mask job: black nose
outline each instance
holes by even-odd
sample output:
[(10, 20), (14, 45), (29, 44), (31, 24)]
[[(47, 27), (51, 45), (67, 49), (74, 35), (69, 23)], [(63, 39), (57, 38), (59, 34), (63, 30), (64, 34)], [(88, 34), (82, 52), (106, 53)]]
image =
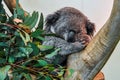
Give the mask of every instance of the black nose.
[(66, 41), (71, 42), (75, 42), (75, 31), (71, 30), (70, 29), (68, 36), (68, 40)]

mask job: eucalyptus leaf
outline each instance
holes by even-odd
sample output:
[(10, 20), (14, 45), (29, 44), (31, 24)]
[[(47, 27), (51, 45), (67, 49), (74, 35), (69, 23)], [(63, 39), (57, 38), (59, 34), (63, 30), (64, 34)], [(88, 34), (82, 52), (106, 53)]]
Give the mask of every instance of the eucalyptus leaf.
[(0, 69), (0, 80), (4, 80), (7, 76), (7, 74), (9, 70), (11, 67), (12, 66), (7, 65), (1, 68)]
[(13, 75), (13, 79), (11, 80), (21, 80), (21, 79), (23, 75), (17, 72), (15, 72), (11, 75)]
[(25, 19), (23, 23), (25, 25), (27, 25), (27, 22), (28, 24), (31, 18), (31, 17), (29, 13), (26, 17), (25, 15)]
[(7, 18), (5, 10), (3, 7), (3, 5), (0, 0), (0, 23), (2, 23), (6, 22)]
[(56, 55), (57, 55), (58, 51), (60, 51), (60, 48), (57, 49), (51, 53), (45, 56), (47, 58), (51, 58)]
[[(2, 50), (0, 50), (0, 58), (4, 58), (2, 57), (5, 56), (5, 52), (2, 48)], [(1, 49), (1, 48), (0, 47), (0, 49)]]
[(25, 25), (30, 27), (31, 30), (34, 26), (35, 27), (36, 24), (38, 20), (38, 16), (39, 16), (38, 12), (33, 11), (35, 12), (32, 13), (32, 16), (28, 16), (26, 17), (24, 22), (22, 23)]
[(13, 17), (14, 19), (17, 18), (17, 13), (15, 8), (14, 11)]
[(40, 18), (37, 29), (41, 29), (42, 31), (44, 23), (44, 18), (42, 13), (41, 12)]
[(45, 76), (45, 80), (51, 80), (53, 79), (49, 76)]
[(17, 17), (24, 20), (24, 16), (25, 18), (24, 14), (24, 10), (23, 9), (19, 7), (19, 0), (16, 0), (16, 7)]
[(27, 80), (32, 80), (32, 78), (30, 74), (28, 73), (22, 73), (22, 74), (25, 78)]
[(31, 47), (33, 50), (33, 54), (31, 55), (35, 55), (39, 54), (40, 49), (38, 48), (36, 44), (32, 43), (30, 43)]
[(46, 39), (40, 36), (37, 36), (39, 37), (35, 37), (38, 39), (44, 41)]
[(44, 31), (39, 29), (37, 30), (36, 30), (33, 32), (31, 34), (32, 37), (37, 37), (41, 35)]
[(8, 62), (11, 63), (15, 62), (15, 58), (13, 56), (9, 56)]
[(0, 38), (7, 38), (9, 36), (5, 34), (3, 34), (5, 33), (0, 33)]
[[(61, 77), (64, 75), (64, 70), (60, 70), (62, 71), (58, 72), (58, 76)], [(71, 76), (72, 76), (72, 75), (71, 74)]]
[(2, 64), (6, 63), (6, 59), (2, 58), (0, 58), (0, 64)]
[(36, 13), (35, 10), (32, 14), (32, 16), (30, 16), (30, 15), (26, 17), (24, 22), (23, 23), (24, 25), (29, 26), (31, 25), (35, 18)]
[(38, 20), (39, 16), (38, 12), (36, 12), (36, 14), (32, 23), (30, 26), (31, 29), (34, 28)]
[[(21, 47), (19, 48), (20, 52), (24, 53), (24, 56), (30, 57), (29, 56), (33, 51), (33, 49), (28, 47)], [(23, 56), (23, 55), (22, 54), (22, 56)]]
[(30, 40), (30, 38), (29, 34), (24, 31), (21, 31), (25, 34), (23, 34), (19, 31), (21, 37), (25, 44), (26, 46), (27, 44)]
[(44, 45), (40, 45), (38, 46), (41, 51), (45, 51), (53, 48), (53, 46), (48, 46)]
[(34, 60), (30, 59), (32, 60), (28, 60), (21, 64), (24, 66), (28, 66), (26, 65), (32, 64), (30, 63)]
[(5, 42), (0, 42), (0, 47), (8, 47), (8, 44)]
[(38, 63), (33, 66), (38, 67), (43, 67), (49, 64), (44, 60), (37, 60)]

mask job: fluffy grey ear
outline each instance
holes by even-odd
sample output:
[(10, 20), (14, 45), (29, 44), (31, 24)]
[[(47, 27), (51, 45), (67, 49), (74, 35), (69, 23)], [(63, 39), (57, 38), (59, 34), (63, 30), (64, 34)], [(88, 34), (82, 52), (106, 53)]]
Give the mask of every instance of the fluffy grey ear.
[(46, 32), (51, 32), (51, 28), (56, 22), (59, 18), (59, 13), (55, 12), (57, 13), (51, 14), (50, 14), (46, 17), (45, 21), (46, 23), (44, 29)]
[(57, 13), (51, 14), (49, 14), (46, 18), (45, 23), (46, 21), (46, 26), (49, 26), (55, 24), (55, 23), (58, 19), (59, 17), (59, 13), (55, 12)]
[(94, 34), (95, 30), (95, 24), (91, 22), (88, 20), (86, 24), (87, 34), (91, 36), (91, 38)]

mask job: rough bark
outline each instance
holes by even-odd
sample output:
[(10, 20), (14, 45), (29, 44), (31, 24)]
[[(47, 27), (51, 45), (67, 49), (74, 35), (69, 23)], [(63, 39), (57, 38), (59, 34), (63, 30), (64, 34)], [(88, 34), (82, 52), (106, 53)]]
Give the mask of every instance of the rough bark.
[[(111, 55), (113, 51), (120, 39), (120, 30), (119, 32), (120, 28), (120, 0), (114, 0), (114, 2), (112, 12), (110, 17), (102, 28), (97, 34), (94, 38), (89, 44), (86, 48), (86, 49), (81, 52), (70, 55), (68, 61), (68, 68), (72, 68), (75, 71), (72, 76), (68, 78), (69, 77), (65, 77), (65, 79), (70, 80), (93, 80), (94, 76), (100, 71)], [(66, 72), (66, 75), (68, 75), (68, 72)]]

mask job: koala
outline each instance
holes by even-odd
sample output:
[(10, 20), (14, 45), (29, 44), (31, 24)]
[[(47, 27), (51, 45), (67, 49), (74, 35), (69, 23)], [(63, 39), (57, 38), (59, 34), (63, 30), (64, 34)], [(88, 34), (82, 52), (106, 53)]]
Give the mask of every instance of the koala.
[(46, 36), (45, 39), (46, 39), (43, 43), (43, 45), (48, 45), (53, 46), (57, 48), (60, 48), (60, 51), (57, 53), (58, 54), (50, 59), (46, 59), (49, 61), (47, 62), (53, 63), (55, 62), (56, 64), (60, 64), (64, 63), (67, 58), (67, 56), (73, 53), (79, 52), (83, 50), (91, 40), (93, 37), (95, 30), (95, 24), (89, 21), (87, 17), (82, 13), (78, 10), (74, 8), (70, 7), (65, 7), (57, 11), (52, 14), (49, 14), (46, 18), (45, 22), (46, 22), (44, 30), (45, 30), (45, 33), (53, 33), (57, 35), (58, 36)]

